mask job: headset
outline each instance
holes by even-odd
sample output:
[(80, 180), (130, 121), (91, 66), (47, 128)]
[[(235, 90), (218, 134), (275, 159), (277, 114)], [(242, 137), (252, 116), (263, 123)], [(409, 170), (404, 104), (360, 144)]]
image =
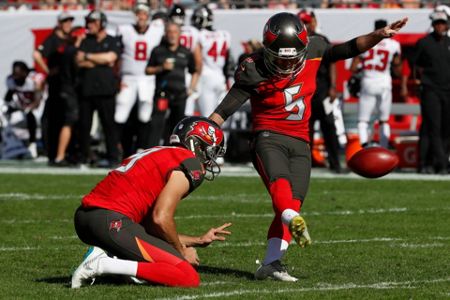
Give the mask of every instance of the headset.
[(87, 23), (90, 21), (99, 20), (100, 22), (101, 29), (105, 29), (107, 25), (107, 19), (106, 15), (102, 12), (98, 10), (93, 10), (85, 17), (86, 25), (87, 28)]

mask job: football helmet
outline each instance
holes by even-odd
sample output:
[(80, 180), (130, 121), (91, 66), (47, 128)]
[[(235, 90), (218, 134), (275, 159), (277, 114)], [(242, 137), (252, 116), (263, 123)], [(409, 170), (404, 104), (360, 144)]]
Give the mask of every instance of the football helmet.
[(210, 30), (212, 29), (213, 21), (213, 14), (211, 10), (205, 5), (201, 5), (194, 10), (191, 19), (191, 25), (195, 27), (200, 30), (201, 29), (206, 29)]
[(264, 62), (267, 68), (272, 73), (284, 77), (294, 74), (299, 71), (302, 67), (306, 57), (309, 40), (306, 28), (296, 15), (289, 13), (278, 13), (271, 17), (267, 22), (264, 28), (263, 34), (264, 56)]
[(134, 7), (134, 12), (136, 13), (140, 11), (143, 11), (147, 13), (148, 14), (150, 14), (150, 9), (149, 5), (148, 5), (145, 3), (136, 3)]
[(171, 9), (168, 16), (171, 21), (179, 25), (179, 26), (183, 26), (185, 21), (185, 16), (186, 16), (184, 7), (178, 4), (174, 4)]
[(205, 179), (212, 180), (220, 173), (220, 167), (216, 161), (220, 157), (224, 156), (226, 149), (225, 145), (224, 134), (218, 125), (209, 119), (204, 117), (186, 117), (179, 122), (175, 127), (170, 138), (170, 145), (180, 145), (193, 152), (196, 157), (204, 164), (206, 171)]

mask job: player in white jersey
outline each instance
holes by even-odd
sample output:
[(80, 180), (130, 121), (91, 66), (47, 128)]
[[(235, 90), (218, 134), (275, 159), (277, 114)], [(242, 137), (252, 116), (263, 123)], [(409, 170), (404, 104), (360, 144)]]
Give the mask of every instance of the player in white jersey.
[(28, 150), (33, 158), (37, 157), (36, 135), (37, 125), (37, 120), (33, 113), (33, 112), (40, 104), (42, 97), (45, 79), (44, 75), (30, 70), (25, 62), (19, 61), (13, 62), (12, 74), (6, 78), (7, 92), (5, 96), (5, 100), (8, 104), (8, 113), (11, 113), (15, 111), (22, 111), (26, 120), (27, 126), (29, 133), (29, 141)]
[[(168, 16), (171, 21), (179, 25), (181, 29), (180, 44), (181, 45), (189, 49), (193, 53), (197, 72), (201, 73), (202, 67), (202, 55), (201, 48), (199, 42), (200, 33), (198, 29), (190, 25), (185, 25), (185, 16), (186, 16), (184, 7), (178, 4), (174, 4), (171, 9)], [(195, 105), (198, 98), (199, 93), (200, 89), (200, 85), (198, 83), (196, 88), (188, 91), (188, 97), (186, 100), (185, 116), (193, 116), (195, 112)], [(190, 86), (191, 80), (192, 77), (190, 73), (186, 73), (186, 86)]]
[[(374, 47), (353, 60), (351, 68), (351, 72), (357, 72), (359, 65), (362, 69), (361, 88), (358, 109), (358, 130), (360, 142), (363, 147), (369, 145), (369, 125), (373, 111), (377, 109), (378, 114), (380, 142), (380, 146), (387, 148), (389, 143), (390, 131), (390, 127), (388, 123), (392, 104), (392, 87), (391, 68), (396, 73), (400, 74), (401, 60), (400, 56), (401, 52), (401, 48), (399, 43), (392, 39), (384, 39)], [(375, 30), (387, 26), (387, 21), (383, 20), (375, 20)]]
[(121, 66), (120, 70), (121, 76), (121, 82), (120, 91), (116, 98), (116, 103), (115, 120), (121, 132), (128, 119), (133, 106), (138, 102), (138, 134), (136, 146), (143, 149), (147, 148), (149, 127), (148, 129), (153, 108), (153, 102), (155, 86), (155, 79), (154, 75), (146, 75), (145, 70), (151, 51), (160, 44), (164, 31), (164, 22), (160, 19), (150, 22), (150, 8), (145, 4), (140, 3), (135, 6), (136, 21), (135, 25), (127, 24), (119, 26), (117, 35), (121, 38), (122, 43)]
[(200, 35), (199, 40), (202, 52), (203, 66), (200, 81), (201, 89), (199, 99), (199, 107), (201, 116), (208, 116), (213, 112), (215, 108), (225, 95), (227, 88), (227, 79), (233, 76), (234, 67), (230, 53), (231, 36), (229, 32), (222, 30), (213, 30), (213, 16), (212, 12), (206, 5), (202, 5), (194, 10), (191, 21), (193, 26), (200, 30)]

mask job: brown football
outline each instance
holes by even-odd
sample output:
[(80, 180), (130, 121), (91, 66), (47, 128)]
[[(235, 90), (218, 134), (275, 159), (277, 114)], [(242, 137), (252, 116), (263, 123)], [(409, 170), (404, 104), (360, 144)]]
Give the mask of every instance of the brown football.
[(361, 176), (368, 178), (376, 178), (381, 177), (391, 172), (398, 164), (399, 160), (396, 154), (384, 148), (380, 147), (368, 147), (370, 148), (365, 148), (359, 151), (352, 156), (348, 162), (348, 166), (352, 171)]

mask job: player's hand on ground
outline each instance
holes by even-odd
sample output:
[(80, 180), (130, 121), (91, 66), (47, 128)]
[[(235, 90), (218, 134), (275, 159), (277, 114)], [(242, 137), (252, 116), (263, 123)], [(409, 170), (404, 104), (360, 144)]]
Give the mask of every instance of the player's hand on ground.
[(406, 17), (402, 19), (394, 22), (387, 26), (381, 29), (380, 28), (380, 33), (384, 38), (388, 38), (392, 37), (399, 32), (401, 28), (403, 28), (406, 24), (408, 20), (408, 18)]
[(198, 267), (200, 262), (197, 253), (196, 249), (193, 247), (184, 247), (183, 250), (183, 255), (187, 262), (188, 261), (192, 266), (197, 267)]
[(207, 233), (206, 233), (202, 236), (200, 238), (201, 243), (200, 246), (205, 247), (211, 244), (212, 242), (217, 241), (223, 241), (226, 239), (224, 235), (229, 235), (232, 233), (229, 231), (225, 229), (233, 224), (231, 223), (226, 223), (216, 228), (213, 228), (209, 229)]

